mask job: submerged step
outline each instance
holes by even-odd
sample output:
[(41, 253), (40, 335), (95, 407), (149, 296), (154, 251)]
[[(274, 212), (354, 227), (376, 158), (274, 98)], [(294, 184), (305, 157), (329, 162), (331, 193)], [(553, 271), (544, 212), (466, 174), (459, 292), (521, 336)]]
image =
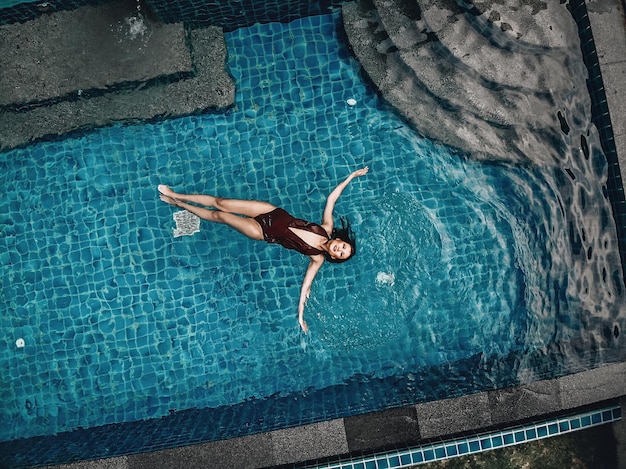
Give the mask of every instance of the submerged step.
[(222, 29), (215, 27), (192, 30), (190, 37), (190, 46), (193, 51), (196, 73), (194, 77), (157, 86), (138, 87), (137, 89), (120, 90), (89, 98), (81, 97), (75, 100), (67, 100), (43, 106), (35, 107), (24, 112), (0, 108), (0, 151), (26, 145), (35, 141), (48, 138), (53, 139), (72, 131), (95, 128), (119, 122), (140, 121), (187, 115), (208, 110), (226, 108), (234, 104), (235, 86), (231, 76), (226, 72), (226, 46)]
[(185, 30), (183, 24), (163, 24), (152, 21), (137, 8), (136, 3), (115, 1), (103, 5), (82, 7), (71, 11), (65, 11), (43, 16), (25, 23), (0, 26), (0, 106), (18, 107), (23, 105), (53, 101), (84, 95), (100, 94), (105, 91), (133, 87), (141, 83), (153, 81), (170, 81), (193, 74), (193, 63), (186, 43)]
[[(587, 96), (576, 91), (585, 89), (585, 68), (580, 51), (575, 22), (564, 4), (555, 3), (543, 8), (517, 8), (515, 0), (475, 6), (468, 12), (454, 2), (447, 4), (418, 0), (410, 4), (401, 0), (363, 0), (342, 6), (345, 31), (353, 51), (384, 97), (425, 136), (468, 152), (475, 158), (491, 161), (535, 162), (539, 164), (558, 162), (569, 152), (579, 153), (580, 141), (574, 136), (587, 134), (590, 115), (577, 116), (578, 109), (592, 109)], [(568, 134), (560, 121), (579, 126)]]

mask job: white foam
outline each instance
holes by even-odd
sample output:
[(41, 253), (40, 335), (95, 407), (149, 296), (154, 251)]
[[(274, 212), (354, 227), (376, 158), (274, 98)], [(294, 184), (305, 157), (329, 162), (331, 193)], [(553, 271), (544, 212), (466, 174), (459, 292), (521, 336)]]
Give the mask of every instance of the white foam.
[(380, 285), (384, 285), (393, 286), (395, 282), (395, 275), (392, 273), (378, 272), (376, 278), (376, 283)]
[(176, 227), (173, 234), (175, 238), (184, 235), (190, 236), (200, 231), (200, 218), (196, 215), (192, 213), (184, 210), (174, 213), (173, 217), (176, 223)]

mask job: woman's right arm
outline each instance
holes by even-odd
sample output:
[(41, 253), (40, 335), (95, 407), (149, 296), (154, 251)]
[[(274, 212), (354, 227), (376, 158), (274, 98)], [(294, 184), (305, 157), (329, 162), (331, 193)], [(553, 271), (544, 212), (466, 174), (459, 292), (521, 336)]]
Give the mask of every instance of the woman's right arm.
[(324, 257), (321, 255), (317, 255), (312, 257), (306, 272), (304, 278), (301, 288), (300, 297), (298, 308), (298, 320), (303, 332), (308, 333), (308, 327), (304, 319), (304, 309), (309, 296), (313, 280), (322, 265), (324, 261)]

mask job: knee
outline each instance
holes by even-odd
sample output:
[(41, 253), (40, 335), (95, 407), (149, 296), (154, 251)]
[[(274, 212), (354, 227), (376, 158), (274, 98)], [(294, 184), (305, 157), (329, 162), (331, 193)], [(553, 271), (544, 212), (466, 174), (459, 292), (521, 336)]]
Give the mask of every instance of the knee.
[(218, 210), (208, 210), (208, 214), (210, 218), (211, 221), (222, 223), (226, 223), (223, 216), (224, 214), (221, 210), (217, 209)]
[(214, 202), (213, 207), (221, 211), (228, 211), (226, 210), (225, 209), (225, 199), (221, 197), (214, 197)]

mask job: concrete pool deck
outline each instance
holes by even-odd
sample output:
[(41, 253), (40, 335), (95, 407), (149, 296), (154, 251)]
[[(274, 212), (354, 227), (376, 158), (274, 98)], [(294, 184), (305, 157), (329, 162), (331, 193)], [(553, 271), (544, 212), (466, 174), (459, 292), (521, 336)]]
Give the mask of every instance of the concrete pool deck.
[[(519, 387), (489, 391), (467, 396), (341, 419), (232, 439), (160, 451), (49, 467), (62, 468), (105, 468), (126, 469), (195, 467), (212, 468), (257, 468), (297, 464), (318, 459), (339, 457), (380, 449), (420, 444), (433, 439), (443, 439), (463, 433), (474, 433), (490, 429), (510, 426), (520, 421), (528, 421), (591, 406), (602, 402), (618, 400), (624, 410), (626, 402), (626, 363), (617, 363), (559, 378), (535, 382)], [(626, 166), (626, 125), (622, 119), (626, 114), (626, 37), (622, 7), (618, 0), (589, 0), (588, 6), (613, 124), (618, 156), (622, 172)], [(620, 452), (622, 467), (626, 467), (624, 452), (626, 432), (623, 421), (612, 425), (617, 436), (621, 435)]]

